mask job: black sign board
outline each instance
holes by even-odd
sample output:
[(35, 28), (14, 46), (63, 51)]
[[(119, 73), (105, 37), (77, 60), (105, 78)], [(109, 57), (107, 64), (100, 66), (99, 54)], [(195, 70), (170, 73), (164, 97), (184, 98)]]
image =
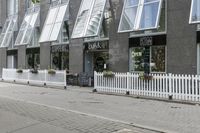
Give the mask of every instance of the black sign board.
[(17, 50), (8, 50), (7, 53), (8, 57), (10, 55), (17, 55)]
[(146, 36), (142, 37), (130, 38), (129, 41), (129, 47), (143, 47), (147, 46), (162, 45), (166, 45), (166, 35), (157, 35), (155, 36)]
[(200, 43), (200, 31), (197, 31), (197, 43)]
[(95, 42), (91, 42), (85, 43), (84, 42), (85, 50), (92, 50), (90, 51), (95, 50), (105, 50), (109, 48), (109, 42), (107, 41), (99, 41)]
[(79, 76), (79, 82), (80, 86), (88, 86), (89, 84), (89, 75), (86, 73), (80, 73)]
[(51, 47), (51, 51), (52, 53), (61, 52), (69, 52), (69, 45), (56, 45)]
[(38, 53), (39, 55), (40, 51), (40, 48), (28, 48), (27, 50), (26, 48), (26, 53), (29, 54), (34, 54)]

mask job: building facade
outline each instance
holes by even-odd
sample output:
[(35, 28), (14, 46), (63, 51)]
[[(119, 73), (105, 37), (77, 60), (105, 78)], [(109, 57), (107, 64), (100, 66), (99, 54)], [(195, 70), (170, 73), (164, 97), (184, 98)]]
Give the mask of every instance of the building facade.
[(200, 0), (108, 0), (41, 0), (40, 4), (34, 4), (29, 0), (0, 0), (0, 25), (1, 31), (0, 44), (0, 74), (3, 68), (18, 68), (29, 69), (33, 68), (44, 69), (69, 70), (70, 73), (75, 73), (86, 72), (92, 75), (94, 71), (103, 71), (105, 68), (117, 72), (140, 72), (144, 71), (152, 73), (167, 73), (190, 74), (200, 74), (200, 27), (198, 24), (200, 16), (200, 5), (199, 7)]

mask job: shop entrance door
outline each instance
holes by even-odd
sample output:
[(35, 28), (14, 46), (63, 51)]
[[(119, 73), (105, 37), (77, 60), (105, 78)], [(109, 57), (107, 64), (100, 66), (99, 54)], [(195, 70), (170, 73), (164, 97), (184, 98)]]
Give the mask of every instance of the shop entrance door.
[(107, 64), (109, 59), (109, 55), (107, 51), (106, 52), (104, 51), (98, 52), (100, 51), (96, 52), (96, 51), (94, 52), (86, 52), (85, 55), (85, 72), (89, 74), (93, 75), (94, 70), (95, 71), (99, 72), (103, 72), (104, 68), (104, 64)]

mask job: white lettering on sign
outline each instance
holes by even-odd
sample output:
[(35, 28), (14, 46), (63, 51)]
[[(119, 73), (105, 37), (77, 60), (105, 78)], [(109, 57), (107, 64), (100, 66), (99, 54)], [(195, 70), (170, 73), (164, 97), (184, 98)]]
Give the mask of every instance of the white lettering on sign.
[(143, 37), (141, 38), (140, 39), (140, 46), (151, 46), (153, 44), (153, 40), (152, 37)]
[(88, 43), (88, 50), (93, 50), (102, 49), (106, 49), (107, 48), (105, 43), (95, 42), (93, 43)]

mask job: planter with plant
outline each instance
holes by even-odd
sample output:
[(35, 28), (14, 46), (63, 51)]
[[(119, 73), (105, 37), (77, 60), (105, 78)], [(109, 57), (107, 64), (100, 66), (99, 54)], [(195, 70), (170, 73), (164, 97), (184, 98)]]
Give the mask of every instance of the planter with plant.
[(114, 72), (108, 70), (104, 70), (103, 72), (103, 76), (106, 77), (110, 77), (111, 78), (115, 77), (115, 76)]
[(19, 73), (23, 73), (23, 70), (21, 69), (17, 69), (17, 71), (15, 72)]
[(152, 80), (153, 78), (153, 76), (148, 74), (142, 73), (139, 74), (139, 79), (146, 80)]
[(56, 74), (56, 70), (52, 69), (49, 69), (48, 72), (48, 74), (55, 75)]
[(33, 74), (38, 74), (38, 70), (36, 69), (32, 69), (29, 71)]

